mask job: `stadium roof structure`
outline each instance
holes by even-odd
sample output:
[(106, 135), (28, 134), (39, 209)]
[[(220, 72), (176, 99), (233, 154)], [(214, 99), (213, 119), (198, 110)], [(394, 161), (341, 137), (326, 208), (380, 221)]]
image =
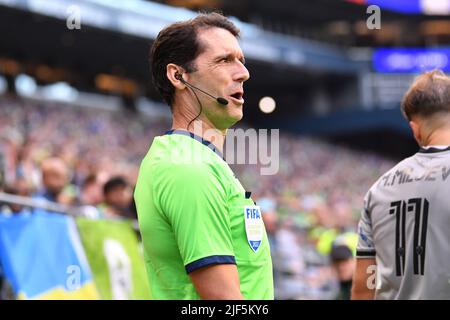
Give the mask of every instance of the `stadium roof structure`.
[[(79, 0), (74, 6), (70, 0), (35, 0), (31, 1), (11, 0), (0, 0), (0, 5), (3, 3), (9, 7), (66, 21), (72, 12), (79, 12), (80, 24), (108, 31), (115, 32), (150, 40), (154, 39), (162, 28), (171, 23), (192, 18), (196, 15), (196, 12), (184, 9), (171, 7), (166, 5), (138, 0), (119, 1), (91, 0)], [(295, 67), (326, 70), (347, 73), (357, 71), (363, 66), (352, 59), (350, 55), (343, 49), (327, 43), (304, 39), (262, 29), (255, 24), (245, 23), (234, 17), (230, 17), (233, 21), (242, 31), (242, 46), (247, 58), (268, 63), (285, 64), (290, 67)]]
[[(115, 81), (118, 76), (131, 87), (141, 84), (140, 93), (158, 100), (159, 96), (150, 84), (149, 69), (147, 58), (150, 45), (159, 30), (164, 26), (170, 23), (195, 16), (194, 11), (139, 0), (117, 1), (93, 0), (79, 0), (76, 5), (81, 14), (82, 27), (78, 30), (69, 30), (66, 24), (71, 2), (66, 0), (0, 0), (0, 30), (2, 34), (0, 45), (0, 52), (3, 57), (12, 58), (20, 65), (21, 72), (37, 75), (39, 81), (55, 82), (59, 76), (81, 90), (90, 90), (98, 85), (98, 78)], [(252, 72), (252, 79), (248, 82), (249, 92), (255, 92), (255, 99), (249, 94), (247, 98), (256, 104), (263, 93), (278, 91), (281, 96), (289, 98), (288, 92), (295, 90), (297, 85), (311, 86), (315, 82), (334, 74), (342, 78), (331, 80), (337, 83), (370, 67), (369, 61), (356, 60), (348, 48), (265, 30), (257, 26), (232, 17), (233, 21), (243, 30), (242, 45)]]
[[(373, 47), (380, 46), (416, 46), (446, 44), (450, 43), (450, 23), (448, 19), (450, 12), (450, 0), (317, 0), (313, 1), (301, 0), (266, 0), (262, 1), (256, 0), (150, 0), (162, 3), (179, 6), (196, 10), (207, 8), (219, 8), (227, 14), (236, 16), (243, 21), (253, 23), (266, 29), (311, 39), (315, 39), (344, 45)], [(382, 25), (380, 30), (371, 31), (367, 29), (365, 23), (369, 15), (366, 8), (371, 5), (376, 5), (380, 7)]]

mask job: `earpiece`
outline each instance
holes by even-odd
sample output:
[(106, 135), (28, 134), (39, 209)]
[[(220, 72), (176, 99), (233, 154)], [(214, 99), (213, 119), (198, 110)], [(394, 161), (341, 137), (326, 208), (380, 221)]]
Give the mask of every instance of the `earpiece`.
[(183, 80), (182, 75), (178, 72), (175, 73), (175, 77), (178, 81), (179, 80), (183, 82)]

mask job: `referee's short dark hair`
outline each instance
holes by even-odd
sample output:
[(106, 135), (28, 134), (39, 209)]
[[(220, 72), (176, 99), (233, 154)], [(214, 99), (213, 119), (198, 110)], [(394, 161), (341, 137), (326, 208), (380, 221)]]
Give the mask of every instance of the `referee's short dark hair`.
[(429, 117), (442, 112), (450, 113), (450, 78), (438, 69), (425, 73), (417, 77), (405, 95), (401, 104), (401, 111), (409, 121), (415, 114), (423, 117)]
[(202, 28), (208, 28), (217, 27), (227, 30), (238, 38), (240, 31), (231, 21), (219, 13), (215, 12), (211, 13), (203, 13), (192, 19), (175, 23), (168, 26), (160, 31), (151, 48), (149, 58), (151, 67), (151, 71), (154, 84), (163, 97), (166, 103), (172, 107), (175, 89), (172, 84), (168, 79), (166, 73), (166, 68), (169, 63), (173, 63), (182, 67), (188, 72), (192, 72), (196, 71), (196, 67), (193, 63), (197, 56), (202, 53), (204, 48), (197, 38), (197, 31)]

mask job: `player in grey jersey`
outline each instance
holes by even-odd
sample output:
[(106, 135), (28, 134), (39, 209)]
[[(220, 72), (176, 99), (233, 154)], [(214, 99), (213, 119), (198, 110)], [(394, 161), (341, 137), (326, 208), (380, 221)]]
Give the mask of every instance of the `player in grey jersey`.
[(366, 195), (360, 221), (358, 227), (359, 239), (357, 249), (357, 264), (353, 282), (352, 299), (450, 299), (450, 78), (437, 69), (423, 74), (416, 79), (403, 98), (401, 108), (421, 149), (415, 155), (402, 161), (380, 178), (370, 189)]

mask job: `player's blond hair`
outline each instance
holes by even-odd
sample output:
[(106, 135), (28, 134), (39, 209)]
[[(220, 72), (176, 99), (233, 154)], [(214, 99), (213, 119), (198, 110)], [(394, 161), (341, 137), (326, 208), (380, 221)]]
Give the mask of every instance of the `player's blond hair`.
[(450, 115), (450, 78), (441, 71), (436, 69), (418, 76), (405, 94), (401, 104), (401, 110), (405, 117), (409, 120), (416, 115), (426, 118), (433, 118), (436, 116), (445, 114)]

